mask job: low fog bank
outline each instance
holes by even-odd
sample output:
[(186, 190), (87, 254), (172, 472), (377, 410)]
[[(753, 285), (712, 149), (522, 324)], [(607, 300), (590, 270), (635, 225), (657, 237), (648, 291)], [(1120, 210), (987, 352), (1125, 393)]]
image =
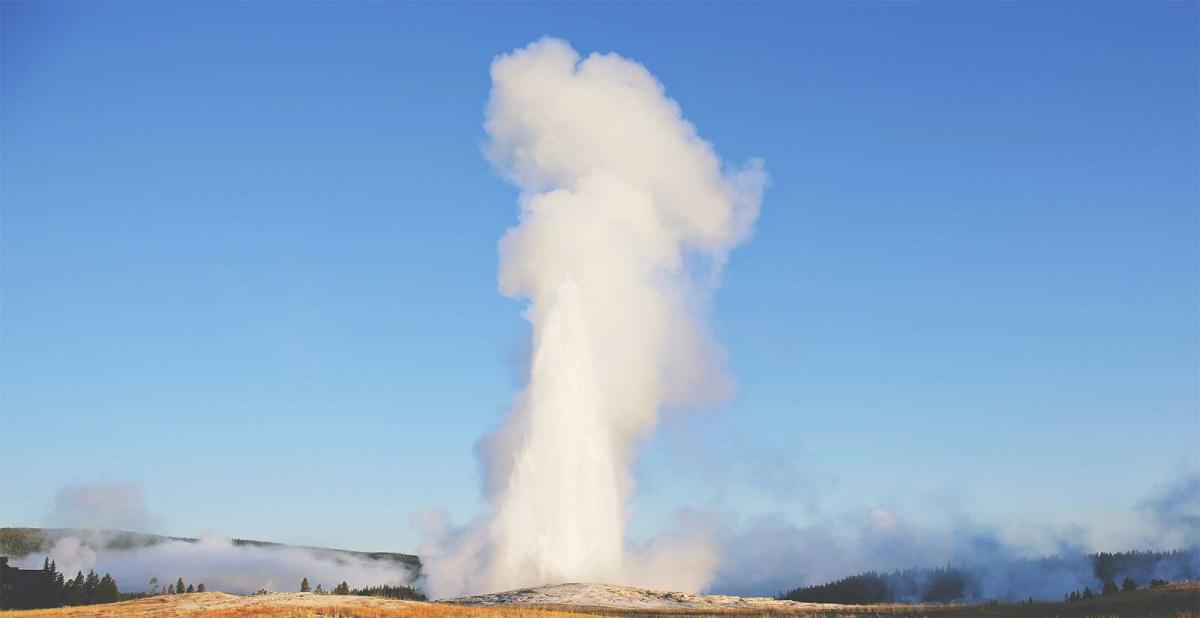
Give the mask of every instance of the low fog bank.
[(123, 592), (148, 591), (150, 578), (157, 578), (165, 586), (181, 577), (185, 582), (195, 584), (203, 582), (209, 590), (248, 594), (263, 588), (274, 591), (295, 591), (306, 577), (314, 588), (319, 583), (329, 590), (344, 580), (354, 587), (386, 585), (410, 585), (416, 573), (407, 567), (386, 559), (362, 558), (334, 551), (283, 546), (264, 546), (236, 544), (232, 540), (206, 534), (195, 541), (169, 540), (135, 548), (112, 548), (109, 543), (112, 533), (101, 531), (90, 531), (84, 534), (59, 538), (47, 552), (29, 554), (18, 563), (22, 568), (40, 568), (45, 557), (55, 561), (59, 570), (69, 575), (81, 571), (113, 574)]
[(122, 592), (148, 591), (150, 578), (157, 578), (163, 587), (181, 577), (190, 584), (205, 583), (208, 590), (247, 594), (263, 588), (274, 591), (297, 591), (302, 579), (307, 578), (314, 589), (319, 583), (329, 590), (344, 580), (353, 588), (384, 585), (411, 585), (417, 574), (415, 568), (385, 557), (374, 558), (343, 551), (270, 544), (236, 542), (210, 533), (193, 540), (113, 531), (125, 529), (145, 530), (152, 525), (140, 484), (104, 482), (65, 486), (57, 492), (47, 521), (66, 529), (45, 531), (43, 546), (14, 562), (22, 568), (41, 568), (46, 557), (55, 562), (58, 570), (70, 577), (79, 572), (112, 573)]
[[(1105, 582), (1121, 583), (1126, 576), (1144, 586), (1154, 579), (1176, 582), (1200, 578), (1200, 549), (1195, 546), (1165, 551), (1098, 553), (1064, 542), (1055, 553), (1043, 554), (1006, 541), (993, 530), (958, 530), (925, 534), (908, 531), (870, 529), (835, 535), (827, 529), (790, 526), (770, 519), (751, 523), (740, 534), (728, 536), (727, 552), (710, 592), (741, 595), (775, 595), (801, 587), (817, 586), (868, 573), (881, 574), (876, 580), (886, 580), (888, 594), (876, 600), (904, 602), (1001, 599), (1006, 600), (1061, 600), (1065, 594), (1089, 587), (1098, 592)], [(811, 600), (847, 602), (845, 598), (805, 598)], [(838, 591), (854, 588), (848, 583)], [(861, 587), (872, 582), (854, 582)]]
[[(1065, 594), (1088, 586), (1097, 591), (1106, 580), (1118, 583), (1127, 575), (1144, 586), (1152, 579), (1179, 581), (1200, 578), (1200, 475), (1191, 474), (1162, 485), (1133, 507), (1142, 525), (1134, 548), (1093, 547), (1086, 539), (1095, 537), (1079, 526), (1034, 540), (1013, 541), (991, 526), (965, 521), (943, 528), (921, 526), (882, 508), (871, 508), (865, 516), (807, 526), (797, 525), (776, 514), (742, 521), (691, 512), (681, 518), (685, 525), (706, 528), (720, 537), (722, 563), (708, 591), (741, 595), (774, 595), (800, 587), (818, 585), (869, 572), (909, 571), (891, 580), (892, 600), (917, 601), (938, 598), (961, 588), (962, 599), (1061, 600)], [(1096, 554), (1100, 550), (1139, 549), (1174, 553)]]

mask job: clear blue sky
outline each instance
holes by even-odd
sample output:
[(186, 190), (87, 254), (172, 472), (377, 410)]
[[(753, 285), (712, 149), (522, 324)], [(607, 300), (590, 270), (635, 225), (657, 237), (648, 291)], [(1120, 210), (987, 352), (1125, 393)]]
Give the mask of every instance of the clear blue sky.
[(1200, 334), (1198, 5), (1194, 3), (615, 4), (3, 3), (2, 10), (0, 427), (0, 524), (41, 524), (59, 485), (100, 480), (142, 482), (158, 531), (230, 535), (368, 549), (414, 550), (420, 540), (407, 521), (414, 508), (442, 505), (462, 521), (481, 509), (472, 444), (509, 406), (527, 333), (518, 304), (495, 291), (496, 241), (516, 217), (515, 190), (499, 179), (479, 152), (491, 57), (548, 34), (565, 38), (583, 53), (616, 51), (648, 66), (723, 158), (763, 157), (772, 180), (754, 239), (734, 254), (713, 317), (740, 389), (727, 407), (669, 421), (643, 451), (633, 530), (649, 530), (678, 504), (723, 504), (744, 516), (775, 510), (796, 521), (859, 506), (883, 505), (932, 518), (947, 502), (985, 523), (1120, 528), (1150, 487), (1200, 463)]

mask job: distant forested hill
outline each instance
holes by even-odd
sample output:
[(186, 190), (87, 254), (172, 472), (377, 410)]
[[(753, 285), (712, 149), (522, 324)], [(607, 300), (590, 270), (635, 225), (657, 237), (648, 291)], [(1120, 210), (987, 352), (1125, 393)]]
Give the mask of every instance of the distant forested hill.
[(1061, 599), (1072, 592), (1100, 595), (1107, 585), (1116, 586), (1124, 583), (1126, 578), (1141, 588), (1153, 582), (1193, 581), (1200, 578), (1200, 547), (1183, 550), (1085, 554), (1074, 557), (1056, 557), (1031, 560), (1017, 560), (1000, 563), (863, 573), (824, 584), (796, 588), (780, 595), (784, 599), (808, 602), (863, 604), (899, 602), (904, 603), (936, 603), (987, 600)]
[[(59, 528), (0, 528), (0, 554), (18, 559), (31, 554), (42, 554), (48, 552), (58, 540), (68, 537), (90, 538), (97, 531)], [(295, 546), (272, 542), (243, 539), (232, 539), (234, 545), (250, 545), (264, 547), (290, 547), (368, 559), (390, 561), (416, 569), (420, 567), (419, 558), (415, 555), (392, 552), (364, 552), (305, 546)], [(131, 549), (150, 546), (169, 541), (197, 542), (195, 538), (170, 536), (124, 531), (100, 531), (105, 546), (110, 549)]]

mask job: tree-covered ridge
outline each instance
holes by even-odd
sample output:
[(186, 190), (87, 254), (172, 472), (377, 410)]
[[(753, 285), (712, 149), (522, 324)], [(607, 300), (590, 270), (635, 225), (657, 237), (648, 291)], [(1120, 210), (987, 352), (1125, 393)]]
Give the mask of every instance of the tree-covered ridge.
[[(1154, 584), (1200, 579), (1200, 548), (1172, 551), (1139, 551), (1088, 554), (1073, 558), (1059, 557), (1013, 561), (1007, 563), (908, 569), (889, 572), (867, 572), (827, 583), (796, 588), (781, 594), (778, 598), (808, 602), (861, 604), (882, 603), (940, 603), (989, 599), (1022, 600), (1026, 598), (1062, 599), (1079, 589), (1087, 590), (1089, 599), (1093, 590), (1112, 594)], [(1083, 598), (1083, 592), (1077, 592), (1077, 598)]]
[[(97, 532), (101, 534), (107, 549), (132, 549), (149, 546), (168, 541), (197, 542), (196, 538), (171, 536), (125, 531), (96, 531), (61, 528), (27, 528), (7, 527), (0, 529), (0, 554), (19, 559), (29, 555), (47, 552), (60, 538), (73, 537), (88, 538)], [(420, 569), (420, 559), (415, 555), (393, 552), (366, 552), (307, 546), (296, 546), (273, 542), (248, 539), (232, 539), (233, 545), (249, 545), (259, 547), (279, 547), (294, 548), (374, 560), (395, 562), (416, 569)]]

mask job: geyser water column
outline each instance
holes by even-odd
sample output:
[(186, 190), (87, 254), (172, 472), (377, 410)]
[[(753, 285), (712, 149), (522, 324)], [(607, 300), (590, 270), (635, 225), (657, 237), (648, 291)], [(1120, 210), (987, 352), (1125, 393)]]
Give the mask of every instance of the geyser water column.
[(520, 221), (500, 241), (499, 288), (506, 295), (530, 300), (526, 315), (532, 326), (533, 352), (528, 384), (500, 426), (481, 441), (478, 450), (485, 467), (489, 515), (453, 538), (435, 539), (422, 548), (429, 588), (437, 597), (570, 581), (642, 584), (646, 572), (657, 572), (655, 583), (684, 589), (700, 587), (715, 561), (695, 559), (695, 546), (687, 556), (692, 568), (674, 568), (664, 542), (652, 557), (626, 549), (624, 532), (635, 444), (652, 430), (661, 407), (706, 404), (728, 395), (729, 380), (722, 375), (719, 349), (702, 325), (702, 310), (730, 250), (747, 236), (756, 217), (766, 176), (759, 161), (728, 172), (646, 68), (614, 54), (581, 57), (562, 40), (544, 39), (494, 60), (491, 71), (493, 85), (487, 111), (488, 157), (520, 190)]
[(502, 572), (523, 574), (531, 581), (554, 581), (573, 573), (588, 580), (618, 571), (621, 565), (622, 480), (610, 426), (603, 417), (605, 408), (604, 394), (597, 381), (594, 350), (585, 321), (581, 288), (568, 279), (548, 296), (546, 314), (538, 331), (526, 404), (528, 429), (513, 462), (506, 494), (496, 514), (496, 568)]

